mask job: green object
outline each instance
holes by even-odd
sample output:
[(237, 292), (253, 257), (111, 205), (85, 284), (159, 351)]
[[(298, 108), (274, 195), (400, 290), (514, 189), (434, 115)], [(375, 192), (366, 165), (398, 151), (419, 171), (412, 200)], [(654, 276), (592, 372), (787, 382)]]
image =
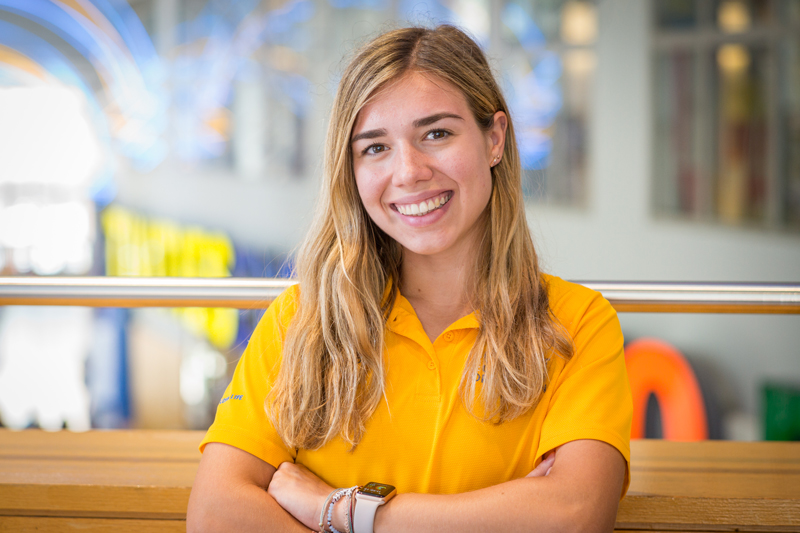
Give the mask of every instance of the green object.
[(784, 384), (767, 383), (762, 388), (763, 397), (765, 440), (772, 441), (800, 441), (800, 385), (794, 384)]

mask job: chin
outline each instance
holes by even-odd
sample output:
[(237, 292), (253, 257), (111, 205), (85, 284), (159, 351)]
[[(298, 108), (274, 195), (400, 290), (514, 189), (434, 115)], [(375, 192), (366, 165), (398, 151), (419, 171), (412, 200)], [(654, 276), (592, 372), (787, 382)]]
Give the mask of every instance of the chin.
[(443, 243), (418, 242), (406, 243), (401, 242), (401, 245), (405, 251), (411, 253), (422, 256), (432, 256), (446, 251), (451, 247)]

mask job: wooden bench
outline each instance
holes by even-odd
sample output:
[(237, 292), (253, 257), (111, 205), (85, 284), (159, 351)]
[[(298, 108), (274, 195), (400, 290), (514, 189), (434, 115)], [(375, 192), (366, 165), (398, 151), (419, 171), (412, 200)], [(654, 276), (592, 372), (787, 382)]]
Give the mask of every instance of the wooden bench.
[[(0, 430), (0, 532), (126, 531), (147, 533), (185, 530), (185, 511), (200, 455), (196, 448), (204, 433), (187, 431), (95, 431), (84, 433)], [(632, 442), (632, 481), (630, 491), (619, 507), (617, 531), (777, 531), (800, 531), (800, 443), (745, 443), (723, 442), (679, 443), (649, 440)]]

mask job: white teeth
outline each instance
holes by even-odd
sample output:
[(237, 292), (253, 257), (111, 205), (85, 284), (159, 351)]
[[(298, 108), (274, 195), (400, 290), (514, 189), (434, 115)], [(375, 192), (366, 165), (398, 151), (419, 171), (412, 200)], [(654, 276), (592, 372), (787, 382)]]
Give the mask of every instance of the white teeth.
[(451, 197), (453, 193), (446, 193), (435, 198), (420, 202), (419, 204), (407, 204), (403, 205), (395, 204), (397, 211), (406, 216), (421, 216), (426, 214), (445, 205)]

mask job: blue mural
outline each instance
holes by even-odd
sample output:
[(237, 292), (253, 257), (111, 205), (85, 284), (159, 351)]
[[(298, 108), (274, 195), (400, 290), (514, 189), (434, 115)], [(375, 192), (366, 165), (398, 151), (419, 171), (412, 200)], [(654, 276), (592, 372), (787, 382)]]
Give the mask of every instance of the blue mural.
[(552, 139), (547, 130), (552, 127), (562, 106), (562, 95), (559, 82), (562, 71), (562, 63), (559, 56), (546, 48), (547, 40), (539, 28), (522, 6), (516, 3), (508, 3), (502, 13), (502, 21), (514, 34), (530, 63), (530, 71), (520, 78), (511, 80), (507, 89), (509, 103), (514, 119), (523, 168), (531, 170), (544, 169), (548, 164), (548, 159), (552, 151)]

